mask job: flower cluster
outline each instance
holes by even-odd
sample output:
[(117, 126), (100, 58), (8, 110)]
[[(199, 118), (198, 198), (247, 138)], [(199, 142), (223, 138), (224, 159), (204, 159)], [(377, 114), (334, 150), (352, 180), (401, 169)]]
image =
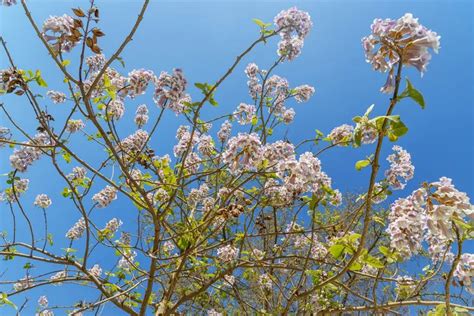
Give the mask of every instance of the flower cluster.
[(272, 289), (272, 281), (268, 274), (264, 273), (265, 274), (260, 275), (258, 281), (259, 284), (263, 289), (270, 290)]
[(207, 316), (222, 316), (223, 314), (219, 312), (218, 313), (215, 309), (211, 309), (207, 311)]
[(199, 138), (199, 140), (197, 148), (201, 154), (209, 156), (213, 154), (215, 150), (214, 142), (211, 136), (209, 135), (201, 135)]
[(9, 140), (11, 137), (11, 133), (9, 128), (4, 127), (0, 126), (0, 148), (4, 146), (5, 146), (6, 142), (2, 142)]
[(47, 307), (49, 302), (48, 301), (47, 297), (43, 295), (44, 296), (40, 296), (38, 300), (38, 304), (42, 307), (44, 308)]
[(115, 234), (121, 225), (123, 224), (122, 221), (116, 218), (111, 219), (106, 225), (104, 229), (108, 234), (109, 236)]
[(106, 107), (106, 114), (107, 118), (114, 118), (112, 119), (119, 120), (124, 114), (125, 110), (124, 101), (119, 98), (118, 97), (117, 99), (110, 101)]
[(289, 124), (293, 122), (296, 113), (295, 110), (293, 108), (289, 108), (284, 111), (281, 116), (282, 117), (282, 121), (286, 124)]
[(250, 94), (253, 99), (256, 100), (259, 93), (261, 93), (262, 87), (257, 76), (259, 74), (259, 70), (258, 66), (254, 63), (251, 63), (246, 66), (245, 72), (249, 80), (248, 79), (247, 86), (248, 84)]
[(86, 175), (86, 170), (82, 167), (77, 166), (79, 167), (73, 167), (72, 173), (68, 174), (67, 177), (70, 180), (77, 180), (84, 179)]
[(404, 65), (416, 67), (423, 75), (431, 58), (429, 51), (430, 47), (437, 53), (440, 46), (440, 37), (434, 32), (421, 25), (416, 17), (415, 19), (411, 13), (407, 13), (397, 20), (387, 19), (375, 19), (371, 26), (372, 34), (362, 39), (362, 42), (366, 57), (367, 62), (372, 64), (373, 69), (382, 72), (389, 72), (388, 78), (386, 83), (381, 89), (382, 92), (389, 93), (394, 90), (395, 84), (394, 66), (401, 59)]
[(234, 111), (233, 115), (241, 125), (244, 125), (252, 123), (253, 118), (255, 117), (256, 109), (254, 105), (244, 104), (246, 103), (240, 103), (236, 110)]
[(24, 276), (26, 277), (22, 278), (16, 282), (13, 286), (14, 290), (16, 291), (20, 291), (28, 288), (32, 286), (33, 284), (33, 280), (28, 276)]
[(95, 264), (90, 270), (89, 268), (89, 273), (91, 273), (94, 277), (98, 278), (102, 275), (102, 271), (101, 267), (97, 264)]
[(332, 144), (339, 146), (346, 146), (351, 142), (353, 137), (354, 127), (350, 125), (344, 124), (340, 126), (333, 129), (328, 136), (329, 137), (327, 138), (331, 140)]
[(17, 4), (17, 1), (15, 0), (2, 0), (2, 5), (7, 6), (11, 6)]
[(222, 124), (217, 134), (218, 137), (221, 142), (224, 142), (230, 137), (232, 125), (228, 120), (225, 120)]
[(321, 164), (318, 158), (314, 157), (311, 152), (302, 153), (298, 161), (294, 156), (278, 163), (277, 170), (278, 177), (282, 179), (287, 190), (298, 194), (313, 189), (313, 185), (316, 184), (321, 177)]
[(50, 43), (52, 49), (56, 52), (67, 52), (71, 51), (74, 46), (79, 42), (81, 35), (79, 31), (76, 27), (74, 23), (74, 19), (66, 14), (62, 16), (50, 16), (43, 24), (43, 31), (42, 35), (46, 42)]
[(148, 86), (149, 82), (155, 80), (155, 76), (152, 71), (143, 69), (133, 70), (128, 74), (128, 95), (132, 98), (136, 97), (136, 96), (144, 94)]
[(187, 81), (185, 78), (181, 69), (174, 69), (172, 75), (166, 72), (161, 72), (160, 76), (155, 80), (155, 87), (154, 100), (157, 105), (163, 108), (167, 107), (176, 113), (180, 113), (184, 110), (185, 106), (184, 102), (191, 102), (191, 99), (189, 95), (185, 93), (185, 90), (187, 85)]
[(99, 71), (105, 66), (106, 62), (105, 56), (102, 54), (95, 54), (97, 55), (90, 56), (86, 58), (86, 64), (88, 65), (91, 72), (95, 72)]
[(169, 240), (167, 241), (163, 244), (163, 248), (165, 252), (170, 252), (175, 249), (175, 246), (173, 242)]
[(20, 195), (28, 190), (29, 183), (29, 179), (15, 179), (14, 178), (13, 183), (11, 188), (7, 188), (4, 192), (1, 193), (0, 197), (0, 201), (3, 201), (14, 202)]
[(85, 126), (84, 122), (80, 119), (69, 119), (67, 123), (67, 125), (66, 130), (71, 133), (74, 133), (84, 128)]
[(390, 234), (391, 246), (392, 248), (396, 249), (404, 256), (409, 257), (412, 255), (417, 253), (421, 247), (421, 242), (423, 238), (423, 233), (426, 219), (422, 205), (426, 192), (422, 189), (420, 189), (407, 198), (402, 198), (398, 199), (391, 205), (389, 217), (389, 225), (386, 231)]
[(137, 130), (134, 134), (128, 136), (120, 142), (119, 147), (123, 152), (125, 157), (126, 158), (127, 158), (134, 155), (133, 154), (141, 152), (146, 144), (148, 140), (149, 136), (147, 132), (143, 130), (139, 129), (141, 130)]
[(66, 238), (73, 240), (81, 238), (86, 228), (86, 224), (84, 218), (81, 217), (68, 231), (66, 234)]
[(135, 259), (137, 255), (138, 254), (134, 251), (127, 251), (127, 252), (123, 254), (118, 263), (118, 266), (120, 269), (129, 270), (134, 266)]
[(147, 123), (149, 119), (148, 112), (149, 112), (147, 106), (144, 104), (137, 106), (136, 114), (134, 120), (136, 125), (140, 128)]
[(464, 253), (466, 254), (462, 254), (459, 262), (454, 271), (453, 276), (457, 278), (463, 286), (465, 286), (470, 293), (474, 293), (472, 286), (472, 279), (474, 276), (474, 254), (468, 253)]
[[(449, 258), (453, 255), (447, 252), (449, 243), (455, 239), (455, 233), (453, 227), (453, 219), (462, 220), (466, 217), (472, 217), (474, 213), (474, 207), (470, 204), (469, 197), (463, 192), (458, 191), (452, 184), (450, 179), (442, 177), (438, 182), (432, 183), (421, 189), (414, 191), (411, 196), (405, 199), (398, 199), (391, 207), (391, 211), (389, 215), (389, 226), (387, 230), (391, 237), (391, 246), (402, 254), (409, 257), (419, 249), (424, 239), (429, 245), (428, 251), (431, 256), (433, 262), (439, 261), (445, 253)], [(434, 188), (435, 192), (431, 192), (425, 188)]]
[[(387, 157), (387, 159), (390, 163), (390, 167), (385, 173), (386, 178), (388, 183), (392, 186), (393, 189), (403, 189), (405, 186), (407, 181), (413, 178), (414, 174), (414, 167), (411, 162), (411, 155), (405, 150), (401, 147), (396, 145), (392, 148), (395, 152)], [(404, 182), (400, 181), (399, 178), (403, 179)]]
[(50, 277), (50, 280), (54, 282), (56, 285), (60, 285), (63, 283), (59, 282), (58, 281), (58, 280), (62, 280), (66, 278), (67, 276), (67, 272), (63, 270), (64, 271), (60, 271)]
[(35, 206), (42, 208), (48, 208), (52, 203), (51, 199), (45, 194), (40, 194), (36, 196), (34, 203)]
[(32, 165), (34, 161), (38, 160), (43, 152), (40, 146), (44, 146), (53, 145), (54, 142), (50, 139), (49, 135), (45, 133), (36, 134), (32, 141), (31, 140), (25, 144), (30, 146), (24, 146), (19, 149), (15, 150), (9, 159), (10, 159), (11, 166), (21, 172), (26, 171), (28, 167)]
[(257, 166), (260, 162), (262, 157), (261, 143), (257, 134), (255, 133), (250, 134), (244, 133), (239, 133), (238, 135), (229, 139), (226, 149), (223, 154), (223, 159), (226, 164), (229, 164), (229, 169), (234, 173), (244, 171), (255, 170)]
[(217, 251), (217, 255), (220, 261), (224, 263), (227, 263), (232, 261), (236, 259), (239, 253), (239, 250), (235, 247), (229, 244), (218, 249)]
[(282, 11), (274, 18), (274, 22), (280, 33), (279, 32), (281, 39), (278, 45), (278, 54), (283, 57), (291, 61), (300, 54), (304, 39), (309, 32), (312, 26), (311, 18), (307, 12), (301, 11), (294, 7), (287, 10)]
[(315, 92), (315, 88), (311, 86), (307, 85), (301, 85), (303, 86), (299, 86), (293, 89), (293, 94), (297, 102), (306, 102), (312, 97)]
[(190, 192), (187, 199), (188, 204), (191, 209), (195, 209), (198, 203), (204, 200), (209, 194), (209, 187), (204, 183), (198, 188), (192, 188)]
[(191, 132), (189, 126), (180, 126), (177, 131), (176, 136), (178, 140), (178, 144), (174, 146), (173, 150), (175, 157), (179, 157), (184, 154), (187, 150), (191, 150), (199, 141), (199, 135), (197, 131), (194, 131), (194, 134)]
[(64, 103), (66, 100), (66, 96), (64, 93), (57, 91), (56, 91), (51, 90), (47, 92), (47, 96), (56, 104)]
[(452, 227), (452, 218), (460, 219), (474, 215), (474, 209), (470, 202), (470, 200), (466, 193), (458, 191), (454, 186), (451, 179), (442, 176), (439, 181), (431, 184), (435, 191), (429, 197), (429, 203), (426, 203), (426, 214), (427, 218), (426, 225), (426, 239), (429, 246), (428, 250), (434, 262), (438, 261), (446, 251), (448, 243), (455, 239), (455, 233)]
[(150, 193), (151, 195), (151, 199), (153, 202), (154, 203), (161, 203), (165, 202), (169, 199), (169, 195), (167, 191), (166, 190), (162, 188), (158, 188), (154, 193)]
[(117, 198), (117, 189), (111, 186), (107, 185), (104, 189), (97, 193), (93, 196), (92, 200), (98, 203), (98, 207), (101, 208), (108, 206), (111, 202)]

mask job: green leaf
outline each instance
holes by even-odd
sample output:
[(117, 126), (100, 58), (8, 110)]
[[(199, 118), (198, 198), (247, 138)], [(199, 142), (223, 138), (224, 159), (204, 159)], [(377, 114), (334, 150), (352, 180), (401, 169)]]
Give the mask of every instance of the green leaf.
[(405, 135), (408, 131), (408, 129), (405, 124), (401, 121), (395, 122), (396, 121), (392, 121), (390, 127), (389, 132), (398, 137)]
[(384, 219), (378, 216), (373, 216), (372, 219), (374, 222), (378, 223), (383, 226), (385, 226), (385, 221), (383, 220)]
[(371, 266), (375, 268), (383, 268), (384, 266), (384, 264), (377, 258), (370, 255), (368, 255), (362, 260), (366, 263)]
[(64, 59), (61, 63), (61, 64), (63, 67), (67, 67), (71, 62), (72, 61), (66, 59), (65, 61)]
[(337, 259), (341, 257), (344, 251), (345, 247), (344, 245), (337, 244), (333, 244), (329, 249), (329, 251), (334, 258)]
[(378, 248), (381, 253), (387, 257), (390, 257), (391, 256), (391, 252), (389, 248), (384, 246), (381, 246)]
[(371, 164), (370, 160), (366, 159), (364, 160), (360, 160), (356, 162), (355, 167), (356, 170), (359, 171)]
[(253, 116), (251, 122), (251, 124), (255, 126), (258, 122), (258, 117), (257, 116)]
[(407, 86), (406, 88), (399, 97), (401, 99), (406, 97), (410, 97), (412, 99), (421, 106), (422, 109), (426, 108), (425, 107), (425, 103), (423, 95), (416, 89), (415, 89), (407, 77), (406, 82), (407, 80)]
[(66, 163), (70, 163), (71, 161), (71, 156), (68, 152), (64, 152), (62, 155), (62, 156)]
[(360, 271), (363, 267), (361, 263), (357, 262), (353, 262), (349, 268), (349, 270), (354, 271)]
[(372, 104), (366, 111), (364, 115), (364, 116), (368, 116), (372, 111), (375, 105), (376, 104)]
[(260, 28), (264, 29), (272, 24), (270, 23), (266, 23), (259, 19), (255, 18), (253, 19), (252, 19), (254, 23), (258, 25)]

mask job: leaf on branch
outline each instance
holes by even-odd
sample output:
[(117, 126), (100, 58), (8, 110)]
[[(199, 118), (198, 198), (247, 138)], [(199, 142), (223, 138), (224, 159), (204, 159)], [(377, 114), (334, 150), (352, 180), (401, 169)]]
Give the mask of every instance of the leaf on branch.
[(371, 164), (370, 160), (366, 159), (364, 160), (360, 160), (356, 162), (355, 167), (356, 170), (359, 171)]
[(412, 99), (421, 106), (422, 109), (426, 108), (425, 107), (425, 103), (423, 95), (415, 88), (413, 86), (407, 77), (406, 82), (407, 80), (407, 86), (404, 91), (400, 94), (399, 99), (409, 97)]
[(61, 63), (61, 64), (63, 67), (67, 67), (71, 62), (70, 60), (63, 60)]
[(256, 18), (252, 19), (255, 24), (256, 24), (263, 29), (264, 29), (269, 26), (271, 26), (271, 23), (266, 23), (259, 19)]
[(337, 259), (341, 257), (344, 252), (346, 246), (338, 244), (333, 244), (329, 249), (329, 251), (334, 258)]

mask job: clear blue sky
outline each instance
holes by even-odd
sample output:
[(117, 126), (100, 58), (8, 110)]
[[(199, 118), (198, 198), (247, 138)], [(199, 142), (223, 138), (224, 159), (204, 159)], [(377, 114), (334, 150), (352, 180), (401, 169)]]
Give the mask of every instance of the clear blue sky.
[[(372, 71), (370, 65), (366, 63), (360, 41), (369, 31), (373, 18), (397, 18), (411, 11), (422, 24), (441, 34), (441, 49), (439, 55), (434, 55), (424, 78), (411, 68), (404, 73), (424, 95), (427, 105), (425, 111), (409, 101), (404, 101), (395, 109), (409, 128), (408, 134), (400, 139), (399, 144), (411, 153), (416, 168), (415, 177), (401, 195), (407, 195), (423, 181), (433, 181), (442, 176), (453, 178), (455, 186), (474, 196), (473, 123), (474, 72), (473, 61), (473, 5), (471, 1), (178, 1), (152, 1), (144, 20), (132, 42), (122, 55), (126, 63), (125, 73), (134, 68), (149, 68), (157, 73), (177, 67), (182, 68), (189, 82), (212, 82), (222, 75), (241, 51), (258, 36), (258, 29), (251, 18), (270, 22), (279, 11), (295, 5), (311, 14), (314, 25), (299, 58), (278, 68), (275, 73), (287, 78), (291, 85), (310, 84), (316, 88), (316, 93), (309, 103), (295, 105), (296, 119), (288, 131), (288, 138), (294, 142), (313, 136), (315, 128), (327, 133), (334, 127), (350, 121), (353, 116), (362, 114), (370, 104), (376, 103), (375, 113), (384, 113), (389, 98), (377, 91), (385, 80), (385, 75)], [(60, 74), (49, 59), (45, 50), (36, 38), (20, 6), (0, 9), (0, 32), (7, 42), (19, 67), (25, 69), (41, 69), (50, 88), (65, 91)], [(230, 112), (239, 102), (250, 102), (243, 70), (248, 62), (255, 62), (262, 68), (267, 68), (276, 59), (276, 39), (265, 46), (261, 46), (248, 56), (221, 88), (216, 97), (221, 107), (209, 109), (206, 113), (207, 118)], [(372, 148), (367, 147), (359, 150), (339, 148), (322, 156), (323, 169), (332, 177), (334, 186), (344, 192), (363, 190), (368, 182), (368, 171), (354, 171), (354, 161), (365, 158)], [(116, 49), (132, 25), (141, 5), (141, 1), (98, 0), (97, 4), (101, 9), (101, 28), (107, 35), (101, 43), (107, 57)], [(44, 192), (52, 196), (54, 205), (50, 211), (57, 221), (53, 233), (61, 237), (71, 224), (77, 220), (78, 214), (69, 209), (58, 193), (65, 186), (45, 172), (46, 161), (39, 161), (27, 175), (32, 181), (30, 190), (25, 196), (25, 205), (31, 205), (35, 195)], [(87, 5), (88, 1), (47, 1), (29, 0), (29, 4), (34, 17), (39, 25), (50, 15), (69, 14), (72, 6)], [(153, 144), (158, 154), (167, 153), (173, 146), (176, 127), (183, 122), (168, 112), (165, 124), (160, 127), (157, 140)], [(25, 124), (33, 124), (31, 111), (24, 98), (8, 96), (1, 99), (16, 118)], [(96, 216), (103, 223), (117, 214), (125, 221), (135, 219), (119, 202)], [(129, 123), (136, 104), (146, 103), (153, 108), (150, 94), (127, 103)], [(69, 297), (63, 290), (69, 287), (55, 287), (45, 292), (58, 297), (49, 301), (54, 305)], [(0, 152), (0, 173), (9, 172), (8, 149)], [(1, 208), (0, 230), (6, 229), (10, 223), (4, 203)], [(33, 310), (40, 291), (34, 291), (29, 311)], [(0, 68), (6, 68), (5, 54), (0, 52)], [(389, 154), (391, 145), (387, 142), (383, 151), (383, 158)], [(34, 216), (40, 219), (40, 211), (31, 207)], [(5, 117), (0, 116), (0, 125), (7, 125)], [(121, 127), (122, 133), (133, 125), (127, 124)], [(49, 108), (59, 111), (56, 106), (49, 104)], [(199, 93), (190, 89), (196, 99)], [(0, 269), (4, 270), (4, 263), (0, 261)], [(93, 159), (95, 153), (87, 153)]]

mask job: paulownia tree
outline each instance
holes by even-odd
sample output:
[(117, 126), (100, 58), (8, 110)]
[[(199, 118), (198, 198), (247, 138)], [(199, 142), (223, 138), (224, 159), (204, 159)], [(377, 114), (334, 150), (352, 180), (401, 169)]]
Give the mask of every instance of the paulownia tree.
[[(105, 34), (100, 25), (100, 10), (94, 0), (87, 7), (71, 9), (70, 15), (51, 16), (39, 26), (24, 0), (2, 0), (5, 6), (20, 5), (43, 47), (64, 78), (63, 91), (47, 91), (41, 72), (21, 69), (3, 38), (1, 42), (9, 67), (0, 71), (1, 94), (15, 94), (24, 101), (38, 126), (27, 126), (10, 112), (15, 103), (1, 102), (6, 126), (0, 129), (3, 162), (8, 155), (11, 169), (3, 183), (1, 217), (12, 224), (1, 236), (0, 254), (3, 266), (12, 268), (18, 277), (1, 280), (1, 314), (20, 313), (27, 304), (37, 304), (37, 315), (67, 314), (71, 315), (99, 314), (103, 307), (131, 315), (204, 314), (210, 315), (251, 314), (405, 314), (414, 308), (432, 315), (466, 315), (473, 310), (469, 296), (474, 269), (474, 254), (463, 253), (463, 244), (473, 236), (472, 207), (466, 194), (457, 190), (449, 178), (443, 177), (393, 201), (389, 198), (393, 190), (402, 190), (415, 173), (409, 152), (395, 144), (389, 157), (381, 157), (381, 148), (405, 135), (408, 130), (396, 110), (399, 102), (415, 102), (425, 107), (423, 96), (409, 81), (401, 82), (403, 68), (413, 67), (423, 74), (431, 57), (430, 51), (438, 52), (440, 37), (408, 13), (398, 19), (374, 19), (370, 34), (362, 40), (367, 62), (377, 71), (388, 74), (381, 92), (389, 94), (384, 116), (373, 116), (371, 105), (363, 115), (355, 116), (352, 125), (343, 124), (326, 135), (317, 130), (317, 135), (297, 144), (280, 139), (282, 126), (292, 123), (296, 111), (290, 105), (308, 101), (316, 90), (307, 84), (295, 87), (276, 73), (279, 65), (297, 59), (313, 24), (308, 13), (292, 8), (279, 12), (273, 24), (254, 19), (261, 31), (215, 83), (194, 83), (203, 95), (189, 96), (186, 77), (181, 69), (155, 74), (153, 70), (137, 69), (125, 74), (120, 73), (121, 55), (137, 31), (150, 1), (145, 0), (131, 32), (107, 58), (102, 52), (101, 41)], [(202, 110), (216, 105), (215, 92), (255, 47), (275, 37), (280, 38), (274, 63), (262, 68), (251, 62), (245, 69), (250, 94), (242, 97), (243, 102), (223, 116), (206, 118)], [(366, 190), (360, 194), (341, 194), (332, 184), (319, 159), (328, 149), (370, 147), (373, 154), (356, 162), (355, 169), (370, 169)], [(57, 174), (65, 188), (51, 198), (39, 191), (34, 202), (23, 199), (29, 185), (28, 170), (40, 159), (49, 161), (47, 174)], [(162, 156), (154, 155), (155, 138), (165, 111), (172, 111), (183, 125), (178, 128), (173, 153)], [(29, 291), (70, 284), (76, 286), (74, 304), (29, 295)], [(47, 227), (56, 227), (57, 218), (49, 216), (51, 208), (61, 207), (63, 216), (77, 220), (72, 227), (64, 229), (63, 235), (53, 235)], [(124, 205), (137, 216), (135, 222), (125, 225), (113, 214), (114, 204)], [(132, 110), (127, 101), (151, 91), (153, 106), (141, 105)], [(122, 121), (132, 119), (123, 112), (135, 112), (136, 129), (123, 134)], [(44, 224), (30, 219), (34, 207), (43, 210)], [(422, 269), (407, 267), (410, 257), (427, 265)], [(111, 219), (106, 223), (97, 220), (100, 207)], [(387, 158), (389, 169), (380, 171), (380, 162)], [(68, 248), (56, 246), (65, 238)], [(95, 299), (82, 300), (85, 291)], [(73, 50), (79, 58), (71, 60)], [(95, 152), (93, 159), (85, 153)]]

